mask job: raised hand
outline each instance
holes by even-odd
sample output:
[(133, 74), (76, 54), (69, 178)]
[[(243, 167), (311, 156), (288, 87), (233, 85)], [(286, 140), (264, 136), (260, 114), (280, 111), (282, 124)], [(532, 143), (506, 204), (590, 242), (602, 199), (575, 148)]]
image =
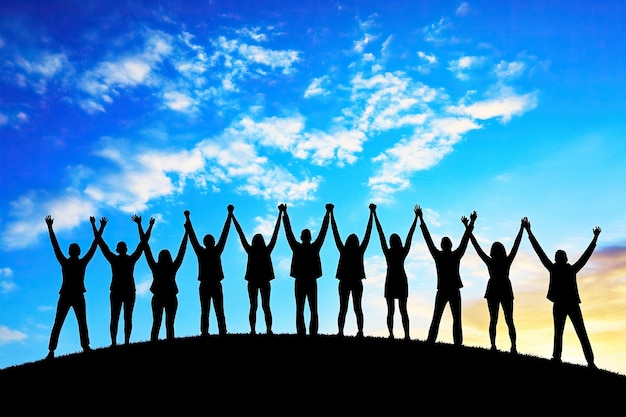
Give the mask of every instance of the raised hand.
[(149, 223), (150, 226), (154, 225), (155, 221), (156, 220), (152, 217), (151, 216)]
[(287, 208), (286, 204), (282, 204), (282, 203), (278, 205), (279, 212), (285, 212)]
[(369, 203), (369, 208), (371, 211), (375, 211), (376, 209), (376, 205), (372, 203), (370, 205)]
[(184, 213), (184, 215), (188, 222), (190, 219), (190, 212), (189, 210), (185, 210)]
[(48, 226), (52, 226), (54, 220), (51, 215), (47, 215), (45, 218), (46, 223)]
[(469, 219), (465, 216), (462, 216), (461, 220), (463, 224), (467, 227), (469, 223)]
[(474, 221), (476, 220), (477, 216), (477, 212), (475, 211), (473, 211), (470, 216), (470, 219)]
[[(102, 217), (100, 220), (101, 227), (102, 225), (103, 227), (108, 223), (108, 219), (106, 217)], [(94, 219), (94, 224), (95, 222), (95, 217)]]
[(594, 236), (598, 237), (597, 236), (601, 233), (601, 228), (597, 226), (593, 229)]
[(230, 204), (227, 207), (227, 209), (229, 213), (233, 213), (234, 209), (234, 205)]
[(142, 220), (141, 216), (134, 214), (131, 218), (132, 221), (138, 224), (140, 224)]
[(332, 212), (334, 208), (334, 204), (330, 203), (327, 203), (325, 206), (326, 210), (330, 212)]
[(414, 207), (414, 210), (416, 214), (419, 218), (423, 218), (423, 213), (422, 209), (419, 204), (418, 206), (417, 203)]
[(525, 216), (522, 220), (522, 223), (524, 227), (526, 230), (530, 230), (531, 225), (529, 219), (526, 217)]
[(90, 216), (90, 222), (91, 224), (95, 224), (95, 220), (96, 220), (94, 216)]

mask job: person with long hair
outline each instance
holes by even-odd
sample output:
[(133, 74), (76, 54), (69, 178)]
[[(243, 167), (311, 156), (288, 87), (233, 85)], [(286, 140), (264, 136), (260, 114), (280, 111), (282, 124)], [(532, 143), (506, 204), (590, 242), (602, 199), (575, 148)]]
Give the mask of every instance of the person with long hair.
[[(166, 249), (160, 250), (157, 262), (155, 260), (145, 234), (141, 235), (145, 245), (145, 257), (148, 265), (152, 272), (153, 280), (149, 290), (153, 293), (151, 304), (153, 316), (153, 321), (150, 340), (157, 342), (163, 317), (163, 313), (165, 313), (165, 319), (166, 339), (170, 340), (175, 338), (174, 327), (175, 318), (178, 306), (178, 287), (176, 283), (176, 275), (182, 263), (185, 254), (188, 237), (188, 233), (186, 228), (176, 257), (173, 260), (170, 251)], [(149, 220), (152, 224), (153, 219)]]
[(344, 243), (340, 237), (334, 215), (334, 211), (331, 207), (330, 216), (331, 225), (336, 245), (339, 252), (339, 258), (336, 277), (339, 281), (338, 288), (340, 302), (340, 306), (338, 318), (338, 336), (343, 336), (345, 323), (349, 300), (350, 296), (352, 296), (353, 307), (357, 323), (357, 337), (363, 337), (364, 318), (363, 314), (362, 305), (363, 285), (362, 280), (366, 278), (364, 263), (364, 254), (369, 243), (371, 233), (373, 218), (373, 214), (376, 208), (376, 204), (369, 204), (370, 212), (364, 236), (360, 244), (357, 235), (353, 233), (349, 235)]
[(380, 239), (382, 250), (386, 260), (387, 268), (384, 291), (384, 295), (387, 305), (387, 325), (390, 339), (394, 338), (393, 328), (394, 326), (395, 300), (398, 300), (398, 304), (401, 316), (405, 340), (410, 340), (409, 319), (407, 308), (408, 290), (408, 278), (406, 273), (404, 264), (410, 250), (413, 236), (416, 227), (418, 216), (418, 206), (414, 206), (414, 210), (415, 216), (403, 245), (400, 236), (396, 233), (391, 234), (388, 245), (383, 230), (375, 210), (373, 212), (376, 226)]
[(491, 345), (491, 350), (496, 351), (496, 332), (499, 315), (499, 310), (501, 306), (507, 326), (511, 344), (510, 349), (510, 353), (517, 354), (516, 341), (516, 331), (513, 318), (513, 311), (514, 295), (509, 275), (512, 263), (518, 251), (520, 245), (526, 219), (522, 219), (521, 224), (510, 251), (508, 255), (503, 244), (497, 241), (492, 244), (489, 255), (483, 251), (473, 233), (470, 236), (470, 240), (477, 253), (486, 265), (488, 269), (489, 275), (486, 291), (484, 297), (487, 301), (490, 319), (489, 328), (489, 334)]
[(243, 247), (248, 256), (246, 270), (244, 277), (247, 283), (250, 306), (249, 314), (250, 334), (256, 334), (256, 315), (258, 307), (258, 295), (261, 294), (261, 303), (266, 325), (266, 334), (272, 335), (272, 315), (270, 306), (271, 282), (275, 277), (271, 256), (276, 243), (280, 226), (282, 211), (279, 210), (273, 233), (269, 243), (267, 245), (262, 235), (258, 233), (253, 236), (251, 245), (247, 240), (239, 223), (233, 213), (231, 213), (233, 223), (240, 238)]

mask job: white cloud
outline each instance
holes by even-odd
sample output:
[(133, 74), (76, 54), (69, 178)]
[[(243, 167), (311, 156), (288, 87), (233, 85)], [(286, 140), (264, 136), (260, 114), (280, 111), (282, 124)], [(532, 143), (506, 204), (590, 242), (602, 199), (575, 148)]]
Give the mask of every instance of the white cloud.
[(257, 42), (264, 42), (268, 40), (267, 34), (261, 33), (261, 28), (257, 27), (253, 27), (255, 28), (244, 28), (236, 31), (237, 34), (248, 37), (252, 39)]
[(389, 149), (375, 157), (372, 162), (380, 163), (380, 167), (373, 176), (369, 178), (368, 184), (373, 193), (375, 202), (388, 202), (393, 193), (407, 189), (410, 185), (410, 178), (415, 172), (428, 169), (436, 165), (448, 154), (453, 151), (453, 146), (461, 139), (462, 135), (472, 130), (481, 128), (469, 118), (453, 118), (447, 117), (434, 119), (422, 128), (416, 129), (412, 136), (397, 143)]
[(3, 268), (0, 268), (0, 293), (8, 293), (13, 291), (17, 289), (17, 284), (12, 280), (13, 273), (12, 269), (7, 267)]
[(340, 129), (329, 133), (317, 131), (304, 134), (304, 140), (297, 142), (293, 155), (301, 159), (306, 159), (316, 165), (323, 165), (329, 162), (336, 160), (338, 165), (352, 164), (358, 159), (356, 155), (363, 150), (362, 144), (368, 139), (363, 132), (356, 130), (346, 130)]
[(167, 107), (173, 110), (178, 111), (185, 112), (183, 111), (193, 110), (195, 105), (195, 101), (188, 95), (177, 91), (169, 91), (164, 94), (165, 103)]
[(292, 65), (300, 59), (298, 51), (292, 50), (273, 50), (253, 45), (241, 44), (239, 47), (239, 52), (243, 58), (253, 63), (266, 65), (273, 69), (282, 68), (284, 74), (289, 74), (292, 70)]
[(437, 59), (435, 55), (431, 54), (428, 54), (422, 51), (418, 51), (418, 57), (422, 59), (427, 61), (428, 63), (432, 65), (437, 63)]
[(504, 61), (500, 61), (496, 66), (494, 70), (496, 74), (499, 78), (511, 78), (516, 77), (520, 75), (525, 71), (526, 67), (525, 63), (518, 61), (508, 62)]
[(148, 31), (144, 34), (145, 40), (141, 51), (113, 60), (102, 62), (93, 69), (84, 73), (79, 82), (79, 87), (85, 92), (92, 96), (92, 100), (83, 101), (82, 107), (88, 112), (99, 111), (94, 100), (100, 100), (110, 103), (112, 94), (117, 94), (117, 90), (155, 83), (150, 77), (164, 58), (172, 53), (172, 37), (165, 33), (157, 31)]
[(457, 78), (461, 80), (465, 81), (469, 80), (469, 76), (467, 73), (467, 71), (476, 67), (483, 65), (486, 60), (484, 57), (474, 56), (464, 56), (458, 59), (449, 61), (448, 70), (454, 73)]
[(66, 55), (61, 53), (56, 54), (48, 53), (43, 53), (35, 60), (30, 61), (23, 57), (18, 57), (16, 61), (17, 65), (26, 71), (27, 73), (39, 75), (46, 79), (50, 79), (60, 72), (61, 72), (63, 68), (69, 65), (68, 60)]
[(385, 131), (406, 126), (422, 124), (425, 118), (424, 114), (427, 110), (426, 103), (434, 100), (437, 95), (437, 91), (415, 81), (401, 72), (392, 73), (388, 72), (383, 74), (376, 74), (369, 78), (365, 78), (360, 72), (352, 80), (352, 107), (343, 111), (349, 119), (354, 119), (354, 128), (364, 132), (371, 132)]
[(0, 112), (0, 126), (2, 126), (8, 124), (9, 118), (4, 114)]
[(490, 98), (467, 105), (451, 106), (447, 109), (452, 113), (466, 115), (475, 119), (484, 120), (494, 118), (498, 118), (504, 123), (508, 122), (513, 116), (519, 115), (533, 109), (537, 106), (537, 94), (533, 92), (521, 95), (515, 93), (509, 88), (506, 87), (501, 89), (495, 97)]
[(2, 345), (10, 343), (23, 341), (27, 338), (26, 334), (20, 331), (10, 329), (7, 325), (0, 325), (0, 345)]
[(90, 114), (94, 114), (98, 112), (106, 112), (106, 111), (103, 106), (95, 101), (90, 99), (85, 99), (87, 100), (82, 100), (79, 102), (79, 106), (88, 113)]
[(310, 85), (307, 88), (304, 94), (304, 98), (308, 98), (310, 97), (323, 95), (324, 96), (330, 94), (330, 91), (323, 87), (328, 82), (329, 78), (327, 75), (321, 77), (315, 78), (311, 81)]
[(458, 16), (465, 16), (469, 13), (469, 9), (470, 9), (469, 5), (467, 2), (463, 2), (456, 10), (455, 14)]
[(262, 175), (248, 177), (245, 183), (237, 188), (238, 191), (243, 192), (252, 196), (259, 196), (266, 200), (270, 200), (284, 202), (289, 202), (307, 200), (312, 200), (320, 182), (320, 177), (315, 177), (301, 181), (297, 181), (293, 175), (286, 171), (280, 168), (271, 168), (263, 171)]
[(47, 233), (47, 227), (44, 220), (45, 216), (49, 214), (54, 217), (54, 231), (71, 230), (86, 220), (96, 212), (93, 202), (82, 196), (74, 190), (67, 190), (61, 196), (50, 198), (45, 196), (27, 195), (19, 198), (11, 203), (13, 221), (9, 221), (2, 237), (2, 245), (9, 249), (17, 249), (26, 247), (35, 241), (40, 234)]

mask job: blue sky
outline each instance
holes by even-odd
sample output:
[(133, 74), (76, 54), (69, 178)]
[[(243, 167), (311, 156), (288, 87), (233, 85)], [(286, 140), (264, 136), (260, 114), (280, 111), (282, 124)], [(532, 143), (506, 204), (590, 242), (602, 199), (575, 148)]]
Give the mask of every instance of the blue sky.
[[(104, 238), (110, 247), (123, 240), (132, 248), (139, 242), (132, 214), (156, 218), (151, 247), (176, 251), (183, 233), (184, 210), (188, 209), (198, 236), (220, 233), (230, 203), (247, 236), (260, 232), (269, 240), (279, 204), (286, 202), (295, 233), (308, 226), (317, 235), (326, 203), (333, 202), (341, 236), (364, 233), (370, 202), (375, 202), (385, 234), (398, 233), (404, 238), (413, 218), (413, 204), (421, 204), (435, 242), (447, 234), (456, 246), (464, 228), (459, 218), (477, 210), (475, 234), (485, 249), (498, 239), (509, 250), (523, 216), (529, 216), (535, 235), (549, 255), (562, 247), (573, 261), (585, 250), (596, 224), (603, 229), (596, 251), (579, 277), (583, 313), (599, 367), (626, 373), (626, 318), (626, 218), (623, 185), (626, 152), (624, 20), (626, 5), (623, 1), (592, 2), (528, 1), (521, 2), (449, 1), (221, 2), (19, 2), (2, 3), (0, 38), (0, 368), (45, 357), (62, 275), (48, 239), (44, 217), (50, 213), (63, 251), (74, 241), (85, 251), (93, 239), (88, 216), (108, 217)], [(525, 236), (511, 271), (519, 352), (550, 358), (552, 347), (551, 303), (545, 298), (549, 278)], [(432, 313), (436, 284), (434, 264), (418, 228), (407, 263), (411, 337), (425, 340)], [(489, 347), (487, 305), (483, 297), (488, 271), (471, 246), (461, 264), (465, 345)], [(226, 321), (231, 333), (249, 331), (244, 252), (233, 228), (223, 256)], [(93, 348), (108, 346), (110, 267), (99, 250), (86, 271), (87, 318)], [(375, 230), (366, 253), (364, 293), (365, 334), (386, 337), (384, 287), (385, 263)], [(276, 271), (271, 300), (275, 332), (296, 333), (293, 279), (289, 277), (290, 252), (282, 229), (272, 258)], [(198, 265), (190, 247), (178, 275), (179, 307), (175, 326), (177, 336), (199, 335)], [(322, 250), (323, 277), (319, 281), (320, 333), (337, 332), (337, 251), (330, 233)], [(142, 257), (135, 270), (138, 293), (131, 341), (148, 340), (151, 323), (149, 268)], [(76, 321), (71, 312), (61, 333), (57, 354), (80, 351)], [(562, 358), (584, 364), (583, 353), (568, 321)], [(447, 310), (438, 337), (451, 343), (451, 319)], [(498, 347), (509, 349), (507, 332), (502, 318), (498, 328)], [(354, 315), (349, 311), (345, 332), (356, 333)], [(210, 332), (217, 327), (212, 314)], [(402, 333), (396, 316), (396, 334)]]

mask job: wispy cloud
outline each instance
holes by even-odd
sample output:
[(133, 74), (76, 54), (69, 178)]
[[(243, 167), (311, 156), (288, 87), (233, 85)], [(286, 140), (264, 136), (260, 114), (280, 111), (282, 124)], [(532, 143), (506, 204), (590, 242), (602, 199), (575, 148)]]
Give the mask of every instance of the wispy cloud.
[(20, 331), (14, 330), (5, 325), (0, 325), (0, 345), (17, 342), (23, 341), (27, 338), (26, 334)]
[(479, 56), (464, 56), (454, 60), (449, 61), (448, 70), (454, 73), (457, 78), (463, 81), (469, 80), (470, 78), (468, 71), (482, 65), (486, 62), (486, 58)]
[(313, 79), (305, 91), (304, 96), (306, 98), (323, 95), (321, 96), (329, 95), (330, 93), (329, 89), (324, 88), (324, 84), (328, 82), (329, 78), (327, 75)]
[(451, 106), (447, 109), (450, 113), (466, 115), (474, 119), (481, 120), (485, 120), (495, 118), (499, 119), (504, 123), (510, 121), (512, 117), (522, 114), (537, 107), (537, 92), (522, 94), (518, 94), (508, 87), (502, 87), (496, 92), (494, 96), (483, 100), (477, 101), (471, 104), (462, 104), (455, 106)]

